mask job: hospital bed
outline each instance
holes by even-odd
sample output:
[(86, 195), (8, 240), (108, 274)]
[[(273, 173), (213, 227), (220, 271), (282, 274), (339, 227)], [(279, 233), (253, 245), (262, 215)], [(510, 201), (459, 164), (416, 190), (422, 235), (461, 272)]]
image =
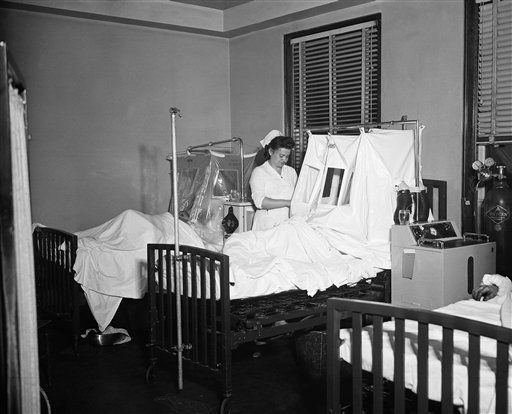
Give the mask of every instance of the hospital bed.
[[(40, 317), (54, 320), (59, 319), (71, 323), (74, 350), (77, 354), (79, 335), (92, 326), (80, 326), (80, 308), (87, 303), (101, 331), (105, 330), (112, 320), (123, 298), (142, 299), (147, 291), (147, 278), (145, 273), (146, 247), (148, 243), (174, 243), (173, 218), (168, 212), (158, 215), (148, 215), (132, 210), (126, 210), (114, 218), (99, 226), (74, 234), (58, 229), (38, 225), (34, 225), (33, 236), (37, 306)], [(202, 247), (204, 246), (199, 237), (186, 223), (179, 221), (180, 239), (188, 245)]]
[[(328, 299), (327, 346), (327, 413), (353, 412), (394, 413), (461, 412), (478, 413), (485, 412), (508, 413), (511, 407), (512, 385), (508, 379), (512, 373), (510, 362), (512, 338), (512, 330), (501, 326), (496, 310), (490, 313), (486, 303), (471, 300), (461, 301), (434, 311), (408, 308), (357, 300)], [(340, 329), (340, 324), (348, 319), (351, 329)], [(342, 367), (349, 368), (348, 374)]]
[[(175, 360), (181, 350), (184, 362), (205, 376), (212, 376), (221, 384), (222, 392), (221, 413), (229, 412), (232, 394), (232, 351), (242, 344), (258, 340), (263, 340), (280, 335), (306, 331), (325, 326), (327, 315), (327, 299), (332, 297), (381, 302), (390, 302), (390, 270), (384, 270), (371, 279), (364, 279), (352, 286), (344, 285), (327, 289), (310, 296), (303, 290), (294, 290), (254, 297), (231, 299), (230, 290), (229, 257), (221, 253), (188, 246), (180, 246), (181, 256), (175, 261), (175, 246), (171, 244), (148, 244), (148, 289), (150, 308), (150, 321), (149, 364), (146, 374), (148, 382), (154, 380), (154, 368), (161, 361)], [(441, 218), (446, 215), (446, 182), (436, 180), (423, 180), (436, 214)], [(182, 326), (178, 337), (176, 310), (176, 301), (180, 302)], [(177, 274), (181, 281), (181, 295), (177, 296), (174, 287), (179, 286), (176, 280)]]
[(174, 244), (149, 244), (148, 249), (148, 287), (150, 314), (149, 366), (146, 375), (148, 382), (152, 382), (154, 368), (159, 361), (174, 360), (178, 351), (176, 309), (175, 278), (178, 273), (182, 283), (182, 294), (179, 299), (181, 303), (183, 359), (204, 376), (212, 376), (222, 384), (222, 396), (221, 413), (228, 413), (232, 391), (232, 351), (241, 344), (299, 331), (306, 331), (325, 324), (326, 318), (326, 299), (333, 296), (355, 298), (378, 301), (390, 301), (390, 271), (383, 271), (371, 280), (363, 280), (354, 286), (333, 287), (311, 297), (303, 290), (288, 291), (269, 295), (230, 300), (229, 256), (217, 252), (181, 245), (179, 250), (182, 254), (179, 272), (174, 269)]

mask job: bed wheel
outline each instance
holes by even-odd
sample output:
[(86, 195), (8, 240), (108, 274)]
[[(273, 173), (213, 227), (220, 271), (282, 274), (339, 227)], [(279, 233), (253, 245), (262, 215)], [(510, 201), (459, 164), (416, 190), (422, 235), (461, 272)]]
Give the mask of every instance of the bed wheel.
[(154, 384), (155, 380), (154, 367), (156, 366), (152, 364), (147, 368), (145, 376), (146, 382), (146, 384), (150, 385)]
[(220, 414), (230, 414), (231, 412), (231, 398), (229, 397), (225, 398), (224, 398), (221, 404), (220, 410)]

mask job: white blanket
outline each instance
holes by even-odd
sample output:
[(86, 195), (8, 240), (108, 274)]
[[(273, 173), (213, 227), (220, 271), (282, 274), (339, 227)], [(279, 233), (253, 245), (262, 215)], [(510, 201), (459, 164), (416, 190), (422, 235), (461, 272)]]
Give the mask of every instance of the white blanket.
[[(496, 341), (482, 336), (481, 341), (480, 387), (480, 413), (495, 413), (495, 389)], [(468, 398), (468, 333), (454, 330), (453, 403), (467, 408)], [(500, 314), (501, 304), (494, 302), (479, 302), (472, 300), (464, 300), (435, 310), (436, 311), (498, 325), (501, 325)], [(428, 357), (429, 381), (429, 399), (437, 401), (441, 401), (441, 361), (442, 327), (431, 325), (429, 329), (429, 353)], [(417, 323), (412, 321), (405, 321), (405, 387), (416, 393), (417, 387)], [(389, 380), (393, 380), (394, 321), (383, 323), (384, 336), (383, 341), (383, 376)], [(362, 347), (362, 369), (368, 371), (372, 371), (372, 350), (371, 343), (373, 335), (372, 327), (368, 327), (363, 330)], [(340, 357), (349, 363), (351, 359), (350, 329), (341, 329), (340, 336), (342, 343), (340, 350)], [(509, 380), (509, 408), (508, 412), (512, 412), (512, 384)], [(512, 367), (509, 363), (509, 378), (512, 378)]]
[[(149, 215), (133, 210), (126, 210), (114, 218), (99, 226), (77, 233), (78, 239), (77, 255), (74, 267), (76, 273), (75, 280), (81, 284), (92, 313), (96, 320), (100, 331), (104, 330), (109, 324), (118, 308), (122, 298), (142, 298), (147, 290), (146, 260), (148, 243), (174, 243), (174, 219), (171, 214)], [(180, 244), (204, 248), (203, 242), (187, 223), (179, 221), (179, 228)]]
[(271, 229), (234, 234), (225, 242), (224, 251), (230, 258), (231, 298), (254, 296), (255, 289), (260, 295), (269, 294), (292, 289), (306, 289), (309, 295), (313, 295), (320, 290), (324, 290), (333, 285), (338, 286), (357, 283), (360, 279), (375, 277), (377, 270), (371, 260), (359, 259), (339, 252), (320, 231), (300, 217), (295, 217)]
[[(291, 220), (283, 226), (268, 231), (234, 234), (226, 243), (224, 252), (230, 256), (231, 299), (236, 299), (271, 294), (293, 289), (305, 289), (311, 295), (332, 285), (354, 284), (363, 277), (374, 277), (377, 270), (370, 261), (362, 260), (346, 255), (331, 247), (319, 231), (299, 218)], [(147, 290), (147, 279), (146, 264), (148, 243), (174, 243), (174, 220), (172, 214), (148, 215), (132, 210), (127, 210), (98, 227), (77, 233), (78, 241), (77, 257), (74, 267), (76, 273), (75, 280), (81, 284), (92, 313), (101, 332), (109, 325), (116, 312), (123, 297), (130, 298), (142, 298)], [(180, 244), (204, 248), (203, 241), (189, 225), (180, 221)], [(218, 276), (216, 274), (216, 293), (220, 291)], [(209, 286), (206, 294), (209, 298)]]

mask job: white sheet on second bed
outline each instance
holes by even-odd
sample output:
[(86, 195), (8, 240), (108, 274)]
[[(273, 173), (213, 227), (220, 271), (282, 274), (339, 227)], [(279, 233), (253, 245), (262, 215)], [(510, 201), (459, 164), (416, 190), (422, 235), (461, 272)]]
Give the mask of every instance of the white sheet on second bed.
[[(480, 413), (495, 413), (495, 373), (496, 341), (482, 336), (481, 341), (480, 387)], [(467, 409), (468, 397), (468, 365), (468, 333), (455, 330), (454, 337), (453, 403), (458, 405), (462, 405)], [(501, 303), (491, 302), (478, 302), (474, 300), (463, 300), (435, 310), (436, 311), (480, 321), (496, 325), (501, 325), (500, 314)], [(442, 328), (434, 325), (429, 325), (429, 353), (428, 357), (429, 375), (429, 398), (436, 401), (441, 401), (441, 360)], [(417, 387), (417, 323), (412, 321), (405, 321), (405, 387), (416, 393)], [(383, 376), (389, 380), (393, 380), (394, 321), (383, 323)], [(363, 332), (362, 343), (362, 369), (368, 371), (372, 370), (372, 349), (371, 345), (372, 331), (371, 327), (366, 327)], [(342, 343), (340, 350), (340, 357), (347, 362), (351, 361), (350, 329), (341, 329), (340, 336)], [(512, 385), (509, 380), (509, 411), (512, 412)], [(509, 378), (512, 378), (512, 365), (509, 364)]]

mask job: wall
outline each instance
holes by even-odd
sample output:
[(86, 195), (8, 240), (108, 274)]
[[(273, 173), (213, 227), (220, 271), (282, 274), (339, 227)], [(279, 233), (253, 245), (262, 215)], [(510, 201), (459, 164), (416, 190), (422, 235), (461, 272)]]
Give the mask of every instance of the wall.
[(25, 77), (29, 92), (28, 106), (31, 140), (29, 147), (33, 221), (76, 231), (102, 223), (127, 208), (153, 213), (166, 211), (169, 198), (169, 164), (165, 157), (169, 151), (169, 106), (178, 106), (184, 115), (177, 122), (178, 148), (211, 140), (240, 135), (252, 147), (272, 128), (284, 129), (284, 76), (283, 35), (294, 32), (378, 12), (382, 12), (382, 119), (395, 119), (404, 114), (425, 124), (423, 152), (423, 177), (448, 180), (448, 216), (460, 223), (462, 136), (463, 41), (463, 0), (397, 1), (378, 1), (256, 32), (227, 41), (223, 39), (133, 26), (4, 9), (0, 9), (0, 40), (5, 40)]
[(337, 11), (231, 39), (230, 44), (231, 90), (231, 126), (233, 135), (244, 137), (247, 142), (256, 144), (270, 129), (284, 128), (284, 76), (283, 35), (290, 33), (380, 12), (382, 16), (382, 120), (399, 119), (401, 115), (407, 114), (409, 119), (419, 119), (427, 126), (423, 135), (423, 177), (428, 178), (448, 180), (448, 216), (460, 224), (462, 152), (463, 64), (463, 0), (429, 1), (397, 0), (393, 1), (382, 1)]
[(181, 109), (183, 117), (177, 120), (178, 149), (211, 140), (230, 138), (229, 56), (228, 41), (224, 39), (131, 26), (20, 11), (0, 9), (0, 40), (4, 40), (25, 78), (28, 89), (28, 116), (31, 139), (29, 143), (29, 163), (33, 221), (74, 231), (85, 229), (102, 223), (128, 208), (153, 214), (166, 211), (170, 195), (169, 162), (165, 159), (170, 150), (170, 132), (169, 107), (175, 106)]

